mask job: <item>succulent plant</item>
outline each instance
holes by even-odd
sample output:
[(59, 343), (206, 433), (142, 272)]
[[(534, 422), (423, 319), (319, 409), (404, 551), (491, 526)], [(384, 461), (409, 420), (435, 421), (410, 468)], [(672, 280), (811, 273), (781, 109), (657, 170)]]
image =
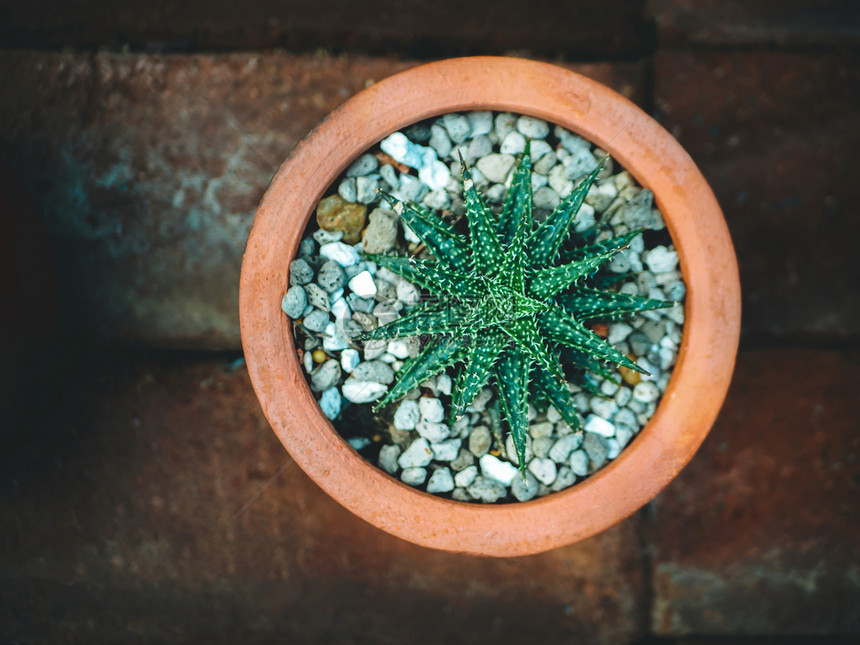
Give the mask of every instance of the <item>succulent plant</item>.
[(643, 369), (586, 326), (591, 321), (616, 319), (644, 310), (660, 308), (674, 304), (599, 288), (594, 279), (599, 267), (627, 246), (642, 230), (576, 247), (570, 234), (576, 216), (601, 167), (593, 169), (541, 224), (534, 221), (530, 155), (528, 145), (518, 162), (500, 214), (491, 211), (477, 191), (470, 170), (460, 157), (468, 235), (421, 205), (401, 202), (383, 193), (383, 197), (422, 241), (432, 258), (367, 255), (369, 259), (425, 289), (428, 297), (403, 317), (361, 335), (360, 340), (387, 339), (420, 335), (430, 338), (418, 355), (403, 365), (393, 386), (377, 404), (376, 409), (391, 403), (421, 383), (453, 365), (462, 364), (452, 392), (451, 422), (462, 415), (481, 389), (493, 378), (516, 451), (520, 468), (524, 470), (528, 426), (527, 409), (530, 398), (549, 402), (576, 431), (582, 426), (567, 381), (561, 357), (571, 373), (579, 367), (579, 381), (586, 371), (613, 378), (613, 364), (644, 373)]

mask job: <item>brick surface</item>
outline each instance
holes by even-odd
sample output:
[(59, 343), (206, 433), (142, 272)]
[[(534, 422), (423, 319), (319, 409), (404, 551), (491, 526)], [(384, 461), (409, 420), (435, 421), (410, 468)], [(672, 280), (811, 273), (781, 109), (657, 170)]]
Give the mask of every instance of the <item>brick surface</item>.
[(860, 218), (856, 217), (860, 195), (858, 149), (860, 145), (860, 95), (856, 90), (860, 81), (860, 60), (856, 54), (698, 53), (662, 50), (655, 58), (655, 101), (659, 118), (690, 153), (712, 185), (725, 213), (738, 254), (743, 292), (743, 326), (746, 333), (772, 336), (833, 337), (856, 337), (860, 331), (860, 299), (850, 296), (856, 292), (855, 241), (860, 233)]
[[(270, 178), (291, 149), (323, 116), (367, 84), (415, 64), (380, 58), (287, 55), (283, 53), (179, 56), (0, 53), (0, 77), (5, 81), (0, 106), (0, 156), (34, 194), (52, 234), (58, 259), (64, 323), (99, 339), (169, 347), (238, 348), (238, 280), (241, 257), (254, 211)], [(645, 71), (641, 64), (581, 64), (573, 68), (642, 101)]]
[(694, 460), (651, 506), (648, 532), (652, 544), (654, 589), (653, 629), (663, 635), (702, 634), (741, 635), (768, 634), (860, 634), (860, 437), (853, 395), (860, 386), (859, 354), (820, 351), (760, 350), (742, 352), (727, 402), (711, 434)]
[(646, 12), (656, 23), (659, 44), (733, 45), (824, 46), (855, 45), (860, 42), (860, 12), (855, 2), (847, 0), (648, 0)]
[(279, 47), (312, 51), (320, 47), (343, 51), (429, 57), (499, 53), (523, 49), (552, 58), (575, 55), (602, 58), (636, 55), (648, 39), (641, 0), (601, 3), (579, 0), (560, 3), (549, 0), (500, 4), (491, 0), (473, 0), (467, 4), (453, 0), (402, 0), (395, 5), (381, 0), (360, 3), (349, 0), (257, 0), (251, 3), (238, 3), (233, 0), (174, 2), (150, 0), (119, 4), (111, 0), (34, 0), (28, 3), (0, 1), (0, 42), (13, 47), (124, 46), (163, 49), (249, 49)]
[(226, 362), (167, 359), (156, 362), (114, 361), (78, 375), (33, 427), (16, 426), (16, 441), (3, 455), (0, 507), (0, 640), (36, 642), (260, 642), (323, 643), (559, 642), (628, 643), (641, 635), (645, 620), (639, 525), (635, 517), (584, 543), (541, 555), (510, 559), (488, 559), (442, 553), (411, 545), (371, 527), (335, 503), (304, 476), (288, 457), (263, 418), (243, 368), (231, 369)]

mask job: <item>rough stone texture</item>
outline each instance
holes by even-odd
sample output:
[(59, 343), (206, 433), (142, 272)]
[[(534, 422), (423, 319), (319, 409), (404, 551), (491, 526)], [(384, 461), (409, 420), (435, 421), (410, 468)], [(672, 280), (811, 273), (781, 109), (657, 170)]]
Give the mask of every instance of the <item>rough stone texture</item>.
[(589, 643), (634, 643), (645, 628), (637, 517), (579, 545), (537, 556), (497, 560), (437, 552), (403, 542), (359, 520), (320, 491), (289, 458), (262, 417), (245, 370), (219, 361), (160, 360), (135, 363), (127, 356), (91, 371), (81, 368), (72, 383), (60, 389), (52, 415), (31, 428), (16, 426), (18, 442), (4, 441), (0, 502), (0, 635), (2, 642), (268, 642), (313, 643), (572, 642), (587, 634)]
[(646, 12), (656, 22), (659, 44), (758, 45), (802, 46), (819, 45), (826, 46), (860, 44), (860, 12), (851, 0), (704, 0), (648, 0)]
[[(239, 348), (237, 277), (253, 213), (272, 175), (293, 147), (323, 116), (367, 84), (415, 64), (384, 58), (288, 54), (170, 55), (164, 56), (76, 53), (0, 52), (0, 76), (5, 84), (0, 106), (0, 157), (29, 190), (43, 212), (56, 251), (65, 326), (94, 337), (122, 343), (195, 348)], [(638, 100), (644, 100), (644, 65), (617, 63), (572, 66)]]
[(737, 251), (743, 288), (744, 330), (747, 334), (856, 337), (860, 329), (860, 299), (845, 296), (856, 291), (856, 278), (846, 263), (857, 254), (854, 241), (860, 236), (860, 220), (855, 215), (860, 198), (860, 157), (855, 153), (860, 145), (860, 92), (860, 57), (854, 54), (722, 53), (659, 51), (655, 58), (656, 105), (659, 118), (688, 150), (712, 186), (725, 213)]
[(509, 52), (522, 49), (555, 58), (561, 55), (611, 58), (634, 57), (648, 41), (650, 30), (644, 20), (642, 0), (629, 0), (608, 4), (577, 0), (560, 3), (545, 0), (501, 6), (492, 0), (473, 0), (467, 6), (456, 0), (438, 0), (432, 4), (421, 0), (401, 0), (393, 11), (390, 4), (382, 1), (357, 3), (350, 0), (325, 0), (317, 3), (300, 0), (257, 0), (252, 3), (237, 3), (232, 0), (178, 3), (150, 0), (120, 5), (110, 0), (3, 2), (0, 41), (14, 47), (115, 46), (129, 45), (154, 50), (191, 50), (281, 48), (312, 51), (327, 47), (339, 51), (393, 54), (425, 58)]
[(728, 399), (716, 425), (695, 459), (652, 505), (648, 532), (652, 544), (654, 589), (653, 630), (664, 635), (701, 634), (743, 635), (766, 634), (860, 634), (860, 437), (854, 398), (845, 395), (860, 389), (860, 355), (856, 352), (762, 350), (742, 352)]

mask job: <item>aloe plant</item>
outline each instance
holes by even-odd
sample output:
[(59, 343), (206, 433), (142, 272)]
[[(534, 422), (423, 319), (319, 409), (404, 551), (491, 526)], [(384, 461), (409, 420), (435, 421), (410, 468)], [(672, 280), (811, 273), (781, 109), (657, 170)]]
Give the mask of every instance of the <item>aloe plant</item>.
[(515, 445), (520, 469), (524, 471), (528, 428), (527, 409), (530, 398), (539, 398), (552, 405), (573, 429), (582, 427), (559, 356), (563, 356), (567, 367), (611, 377), (613, 365), (645, 372), (634, 362), (585, 325), (594, 320), (613, 320), (644, 310), (660, 308), (674, 304), (598, 288), (592, 279), (599, 267), (628, 246), (640, 230), (602, 241), (575, 247), (570, 234), (576, 216), (601, 167), (594, 169), (539, 225), (533, 218), (533, 209), (530, 154), (528, 145), (518, 162), (500, 214), (491, 211), (475, 188), (470, 170), (461, 157), (462, 180), (468, 226), (468, 236), (420, 204), (400, 202), (388, 194), (381, 195), (419, 237), (432, 257), (426, 258), (370, 255), (366, 257), (426, 290), (429, 297), (403, 317), (363, 334), (359, 339), (368, 340), (429, 335), (430, 339), (417, 356), (403, 365), (393, 386), (376, 405), (377, 410), (401, 397), (421, 383), (453, 365), (461, 365), (452, 394), (450, 423), (462, 416), (479, 391), (493, 378), (498, 391), (502, 410)]

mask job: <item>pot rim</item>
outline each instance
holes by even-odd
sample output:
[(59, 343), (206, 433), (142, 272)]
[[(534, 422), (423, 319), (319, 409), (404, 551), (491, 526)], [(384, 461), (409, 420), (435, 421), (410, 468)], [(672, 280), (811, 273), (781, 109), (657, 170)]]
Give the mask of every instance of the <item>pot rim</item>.
[[(270, 425), (295, 461), (329, 495), (361, 518), (394, 535), (427, 547), (481, 555), (508, 556), (536, 553), (585, 539), (618, 523), (654, 498), (688, 463), (708, 433), (725, 398), (732, 375), (740, 334), (740, 287), (736, 257), (723, 215), (709, 186), (691, 158), (668, 132), (630, 101), (600, 83), (555, 65), (516, 58), (468, 57), (425, 64), (388, 77), (357, 94), (336, 109), (297, 145), (272, 179), (256, 213), (243, 259), (240, 286), (240, 323), (244, 351), (252, 383)], [(571, 130), (609, 152), (643, 186), (651, 189), (674, 242), (687, 288), (683, 339), (672, 377), (652, 419), (614, 461), (574, 487), (529, 502), (492, 505), (458, 502), (427, 494), (400, 482), (366, 461), (340, 436), (320, 410), (308, 386), (296, 352), (289, 319), (281, 312), (280, 301), (289, 284), (288, 268), (315, 207), (325, 191), (354, 159), (392, 132), (416, 122), (445, 113), (475, 110), (507, 111), (541, 118)]]

